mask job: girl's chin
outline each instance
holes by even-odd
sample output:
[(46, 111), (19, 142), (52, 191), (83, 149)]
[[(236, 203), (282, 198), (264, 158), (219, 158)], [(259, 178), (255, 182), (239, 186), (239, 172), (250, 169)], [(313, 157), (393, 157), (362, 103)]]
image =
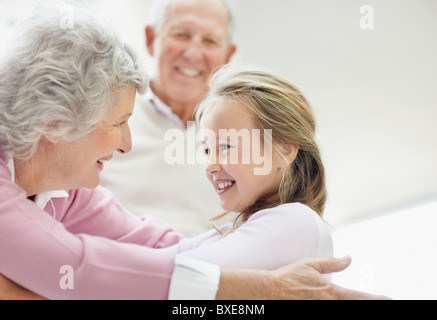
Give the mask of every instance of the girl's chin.
[(241, 207), (224, 203), (221, 203), (221, 207), (222, 207), (224, 211), (229, 212), (241, 212), (245, 209), (243, 209)]

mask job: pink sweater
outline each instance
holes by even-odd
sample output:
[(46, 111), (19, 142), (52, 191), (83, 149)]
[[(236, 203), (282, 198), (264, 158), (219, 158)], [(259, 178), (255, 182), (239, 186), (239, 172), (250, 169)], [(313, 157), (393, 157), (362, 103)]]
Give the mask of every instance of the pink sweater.
[[(73, 190), (68, 192), (69, 198), (54, 198), (49, 201), (43, 210), (27, 198), (25, 192), (11, 180), (11, 171), (7, 168), (8, 160), (5, 154), (0, 151), (0, 273), (35, 292), (50, 299), (167, 299), (170, 281), (174, 266), (174, 253), (156, 249), (176, 244), (183, 236), (174, 232), (166, 225), (151, 217), (140, 218), (125, 210), (110, 192), (102, 188)], [(72, 268), (74, 288), (62, 288), (63, 277), (68, 274), (60, 268), (65, 265)]]

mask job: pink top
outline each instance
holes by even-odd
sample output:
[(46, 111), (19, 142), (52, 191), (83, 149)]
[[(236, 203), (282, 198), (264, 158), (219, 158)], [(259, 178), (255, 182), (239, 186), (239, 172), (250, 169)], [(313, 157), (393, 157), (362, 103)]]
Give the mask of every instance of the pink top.
[[(166, 247), (177, 243), (183, 236), (173, 231), (166, 225), (151, 217), (140, 218), (125, 210), (111, 193), (103, 188), (73, 190), (68, 192), (69, 198), (54, 198), (48, 201), (43, 211), (32, 201), (28, 200), (25, 191), (12, 181), (12, 172), (7, 168), (9, 160), (5, 154), (0, 151), (0, 258), (0, 273), (31, 290), (50, 299), (167, 299), (170, 281), (174, 267), (174, 253), (153, 249)], [(67, 264), (74, 272), (74, 289), (62, 288), (63, 277), (67, 275), (61, 268)]]

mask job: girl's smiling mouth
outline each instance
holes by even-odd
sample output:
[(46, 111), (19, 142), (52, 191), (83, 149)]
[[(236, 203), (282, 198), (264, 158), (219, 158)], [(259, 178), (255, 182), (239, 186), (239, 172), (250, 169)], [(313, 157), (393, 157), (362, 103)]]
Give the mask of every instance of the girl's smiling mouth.
[(217, 187), (217, 193), (220, 195), (228, 191), (234, 186), (235, 182), (236, 181), (232, 181), (228, 180), (226, 181), (222, 181), (218, 182), (218, 181), (215, 182)]

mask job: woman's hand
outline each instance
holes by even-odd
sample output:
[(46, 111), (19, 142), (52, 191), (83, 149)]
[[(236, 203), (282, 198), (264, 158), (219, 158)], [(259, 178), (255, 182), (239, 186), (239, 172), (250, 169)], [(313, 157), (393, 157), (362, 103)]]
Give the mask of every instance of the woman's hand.
[(385, 300), (390, 298), (384, 296), (376, 295), (341, 287), (332, 283), (321, 275), (341, 271), (347, 268), (351, 262), (351, 258), (348, 256), (341, 259), (337, 258), (314, 260), (307, 260), (298, 262), (274, 271), (275, 275), (275, 290), (272, 291), (273, 295), (273, 299), (324, 300)]
[(321, 259), (310, 259), (296, 262), (273, 271), (251, 270), (222, 269), (221, 274), (219, 287), (216, 299), (221, 300), (333, 300), (385, 300), (390, 299), (384, 296), (375, 295), (346, 288), (336, 285), (327, 280), (323, 275), (344, 270), (350, 265), (351, 261), (350, 257), (346, 257), (342, 259), (337, 258)]

